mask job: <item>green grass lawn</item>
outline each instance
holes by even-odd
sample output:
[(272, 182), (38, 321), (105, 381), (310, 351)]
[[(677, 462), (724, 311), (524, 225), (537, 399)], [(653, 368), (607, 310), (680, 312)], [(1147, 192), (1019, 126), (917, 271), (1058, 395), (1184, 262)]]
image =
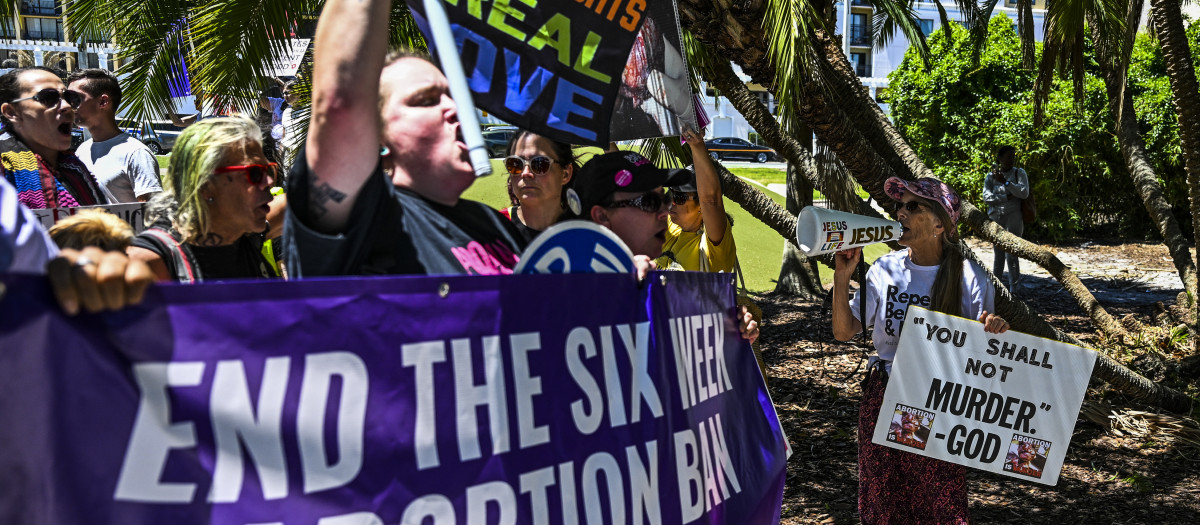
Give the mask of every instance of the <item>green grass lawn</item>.
[[(745, 276), (747, 287), (752, 291), (760, 292), (773, 290), (780, 271), (785, 240), (777, 233), (752, 216), (735, 203), (725, 198), (726, 211), (734, 218), (734, 229), (740, 263)], [(464, 194), (465, 198), (480, 201), (498, 209), (510, 205), (505, 186), (505, 176), (500, 160), (493, 159), (493, 175), (478, 179)], [(886, 245), (878, 244), (867, 248), (867, 258), (870, 262), (887, 251)], [(751, 178), (758, 180), (758, 172), (774, 171), (780, 175), (779, 182), (784, 182), (783, 171), (764, 168), (749, 168)], [(828, 282), (832, 277), (832, 270), (821, 266), (822, 281)], [(764, 192), (782, 206), (785, 204), (785, 197), (769, 192)], [(730, 170), (742, 177), (744, 169)]]

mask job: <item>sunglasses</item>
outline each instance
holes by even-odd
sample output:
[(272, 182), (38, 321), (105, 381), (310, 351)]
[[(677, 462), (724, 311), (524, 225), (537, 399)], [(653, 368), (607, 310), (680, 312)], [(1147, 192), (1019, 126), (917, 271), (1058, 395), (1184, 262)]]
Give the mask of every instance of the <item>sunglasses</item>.
[(674, 191), (670, 191), (668, 194), (672, 202), (676, 205), (683, 205), (685, 204), (694, 197), (694, 194), (690, 192)]
[(895, 210), (897, 213), (900, 209), (904, 209), (911, 213), (923, 208), (926, 205), (917, 201), (910, 201), (906, 203), (897, 203), (895, 206)]
[(652, 191), (631, 199), (615, 201), (603, 207), (614, 208), (630, 207), (637, 208), (646, 213), (657, 213), (662, 211), (666, 208), (668, 200), (666, 196), (662, 193)]
[(272, 162), (265, 165), (259, 164), (228, 166), (218, 168), (213, 171), (216, 173), (222, 173), (238, 171), (245, 171), (246, 177), (249, 184), (257, 186), (262, 184), (268, 175), (273, 179), (278, 179), (278, 167), (277, 163)]
[(504, 164), (509, 174), (516, 176), (522, 174), (527, 164), (531, 172), (535, 175), (542, 175), (548, 172), (552, 164), (556, 162), (548, 156), (538, 155), (527, 160), (518, 156), (509, 156), (504, 159)]
[(65, 99), (70, 107), (77, 108), (84, 99), (84, 95), (78, 92), (69, 90), (60, 90), (52, 88), (46, 88), (31, 96), (13, 100), (12, 104), (27, 100), (34, 100), (48, 108), (53, 108), (58, 106), (61, 100)]

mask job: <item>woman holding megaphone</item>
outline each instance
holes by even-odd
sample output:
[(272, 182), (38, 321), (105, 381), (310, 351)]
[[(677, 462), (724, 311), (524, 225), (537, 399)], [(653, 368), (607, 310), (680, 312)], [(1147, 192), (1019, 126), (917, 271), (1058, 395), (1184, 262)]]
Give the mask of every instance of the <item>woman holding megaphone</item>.
[(863, 254), (860, 247), (837, 252), (833, 290), (833, 331), (836, 339), (846, 342), (866, 326), (871, 328), (876, 355), (870, 357), (859, 414), (859, 511), (863, 524), (895, 522), (970, 523), (965, 482), (965, 467), (873, 444), (871, 440), (908, 305), (916, 305), (943, 313), (980, 320), (988, 333), (1006, 332), (1009, 323), (993, 313), (995, 291), (981, 266), (963, 258), (956, 225), (962, 211), (959, 197), (950, 187), (930, 177), (908, 182), (892, 176), (885, 183), (885, 193), (896, 202), (895, 216), (902, 226), (899, 244), (908, 248), (890, 253), (875, 260), (853, 300), (849, 296), (849, 281)]

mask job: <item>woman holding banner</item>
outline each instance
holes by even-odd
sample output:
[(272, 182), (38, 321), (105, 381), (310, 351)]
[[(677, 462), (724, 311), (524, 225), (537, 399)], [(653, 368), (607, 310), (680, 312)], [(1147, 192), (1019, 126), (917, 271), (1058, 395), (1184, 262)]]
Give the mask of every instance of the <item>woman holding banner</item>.
[(107, 204), (96, 180), (83, 163), (70, 150), (76, 109), (85, 98), (81, 93), (67, 90), (57, 71), (46, 67), (36, 66), (11, 70), (0, 76), (0, 119), (6, 133), (0, 136), (0, 170), (8, 181), (17, 188), (19, 201), (30, 209), (86, 206)]
[(260, 128), (247, 117), (234, 117), (204, 120), (187, 127), (177, 140), (163, 185), (164, 191), (151, 198), (146, 211), (148, 230), (137, 236), (128, 252), (131, 258), (147, 262), (157, 281), (191, 283), (205, 280), (278, 277), (275, 262), (262, 252), (265, 239), (279, 236), (282, 225), (283, 197), (274, 200), (269, 189), (279, 175), (275, 163), (269, 163), (262, 150)]
[(859, 292), (851, 301), (848, 283), (862, 255), (861, 247), (837, 252), (833, 291), (833, 331), (836, 339), (846, 341), (869, 326), (877, 354), (870, 358), (859, 415), (859, 514), (863, 523), (916, 522), (943, 523), (969, 523), (965, 479), (965, 467), (871, 443), (905, 314), (911, 303), (939, 312), (979, 320), (988, 333), (1002, 333), (1008, 329), (1008, 323), (993, 313), (995, 291), (981, 266), (964, 258), (956, 229), (961, 210), (959, 197), (950, 187), (930, 177), (909, 182), (893, 177), (885, 181), (885, 193), (897, 202), (896, 216), (903, 229), (898, 242), (907, 248), (880, 257), (871, 267)]
[(508, 174), (507, 187), (512, 207), (500, 211), (518, 228), (528, 241), (561, 219), (567, 209), (569, 185), (577, 168), (571, 145), (553, 140), (526, 130), (520, 130), (509, 143), (504, 161)]

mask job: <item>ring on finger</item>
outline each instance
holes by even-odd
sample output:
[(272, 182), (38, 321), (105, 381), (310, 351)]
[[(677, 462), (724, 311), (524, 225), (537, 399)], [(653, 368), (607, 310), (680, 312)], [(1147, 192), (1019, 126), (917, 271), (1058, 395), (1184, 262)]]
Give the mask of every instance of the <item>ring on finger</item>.
[(73, 266), (80, 267), (84, 267), (90, 265), (95, 264), (95, 261), (86, 256), (80, 256), (74, 262)]

